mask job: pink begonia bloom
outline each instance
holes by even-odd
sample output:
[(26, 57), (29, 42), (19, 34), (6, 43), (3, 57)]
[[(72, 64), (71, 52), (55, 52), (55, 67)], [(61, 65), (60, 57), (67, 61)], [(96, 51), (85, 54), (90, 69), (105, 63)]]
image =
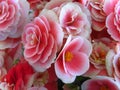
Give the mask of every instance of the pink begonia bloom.
[(15, 39), (20, 38), (21, 34), (23, 30), (24, 24), (26, 23), (29, 9), (29, 5), (27, 1), (25, 0), (0, 0), (0, 11), (1, 9), (0, 14), (0, 42), (1, 46), (0, 44), (0, 49), (9, 48), (15, 46), (16, 46), (16, 43), (19, 42)]
[(92, 28), (97, 31), (100, 31), (105, 29), (106, 28), (105, 23), (106, 19), (106, 15), (104, 11), (103, 10), (104, 1), (103, 3), (104, 0), (91, 0), (89, 1), (88, 2), (88, 8), (90, 11), (92, 19)]
[(115, 44), (113, 41), (108, 38), (102, 38), (98, 39), (94, 39), (92, 45), (93, 48), (92, 53), (90, 57), (90, 61), (97, 69), (101, 69), (106, 68), (105, 61), (106, 63), (106, 56), (110, 49), (111, 49), (115, 47), (114, 43)]
[(92, 47), (90, 42), (86, 39), (81, 37), (77, 37), (73, 39), (72, 40), (71, 36), (69, 36), (64, 47), (63, 46), (63, 50), (60, 53), (57, 59), (56, 58), (55, 66), (55, 70), (57, 77), (61, 79), (64, 83), (71, 83), (75, 80), (76, 76), (78, 76), (84, 74), (89, 68), (89, 57), (92, 50)]
[(32, 87), (28, 89), (26, 90), (49, 90), (47, 88), (43, 87)]
[(25, 26), (25, 28), (24, 32), (22, 36), (22, 39), (24, 47), (24, 56), (29, 63), (30, 64), (31, 64), (33, 68), (37, 71), (42, 72), (49, 68), (54, 61), (54, 60), (56, 57), (57, 51), (60, 50), (61, 44), (62, 46), (63, 37), (63, 33), (62, 29), (58, 23), (57, 21), (58, 21), (55, 13), (49, 10), (50, 11), (46, 10), (42, 12), (40, 16), (36, 17), (33, 21), (33, 22), (30, 23)]
[(80, 90), (120, 90), (120, 89), (117, 85), (117, 81), (116, 83), (113, 78), (102, 76), (97, 76), (99, 77), (95, 77), (91, 79), (87, 80), (84, 82), (83, 83), (81, 87), (82, 89)]
[[(120, 41), (120, 32), (119, 34), (120, 30), (120, 12), (119, 14), (120, 10), (120, 1), (118, 0), (105, 0), (103, 8), (104, 10), (107, 15), (106, 22), (106, 27), (109, 29), (107, 30), (108, 32), (114, 40), (119, 41)], [(109, 10), (108, 8), (109, 6)]]
[(82, 5), (77, 3), (69, 2), (68, 3), (61, 5), (61, 7), (59, 17), (59, 21), (61, 25), (64, 29), (65, 34), (68, 35), (70, 34), (75, 35), (80, 35), (84, 37), (87, 37), (88, 38), (91, 32), (91, 25), (90, 18), (90, 14), (87, 8), (86, 8)]

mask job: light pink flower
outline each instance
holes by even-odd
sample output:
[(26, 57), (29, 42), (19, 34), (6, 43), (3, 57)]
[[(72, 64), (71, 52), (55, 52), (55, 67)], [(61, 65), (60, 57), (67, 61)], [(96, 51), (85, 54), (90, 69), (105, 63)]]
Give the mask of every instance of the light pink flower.
[(115, 46), (115, 42), (114, 42), (108, 38), (104, 38), (106, 37), (98, 39), (93, 40), (93, 43), (92, 44), (93, 48), (92, 53), (90, 57), (90, 61), (97, 69), (101, 69), (106, 68), (106, 62), (105, 64), (106, 60), (106, 56), (110, 49), (114, 48)]
[(92, 28), (97, 31), (100, 31), (105, 29), (106, 28), (105, 23), (106, 19), (106, 15), (104, 11), (103, 10), (104, 1), (103, 3), (104, 0), (91, 0), (89, 1), (88, 2), (88, 8), (91, 14), (92, 20)]
[[(28, 14), (29, 6), (28, 2), (25, 0), (0, 0), (0, 44), (3, 44), (0, 46), (0, 50), (1, 49), (12, 47), (11, 44), (14, 45), (13, 43), (17, 44), (15, 43), (18, 42), (19, 41), (14, 42), (14, 40), (12, 39), (20, 38), (21, 34), (23, 30), (24, 24), (26, 23)], [(7, 44), (7, 46), (3, 46), (5, 45), (6, 42)]]
[(81, 85), (82, 90), (119, 90), (118, 85), (117, 87), (117, 82), (115, 82), (113, 78), (101, 76), (97, 76), (99, 77), (95, 77), (84, 82), (83, 81), (82, 87)]
[(89, 41), (81, 37), (78, 37), (72, 40), (71, 37), (68, 37), (67, 41), (63, 49), (60, 53), (57, 59), (56, 60), (55, 65), (55, 69), (57, 77), (61, 79), (64, 83), (70, 83), (74, 81), (77, 75), (78, 76), (84, 74), (89, 68), (89, 58), (91, 51), (92, 47)]
[(65, 4), (61, 5), (61, 7), (59, 15), (59, 21), (61, 25), (64, 29), (65, 34), (68, 35), (70, 34), (75, 35), (80, 35), (88, 38), (91, 32), (91, 28), (89, 27), (91, 27), (90, 16), (89, 16), (90, 14), (88, 10), (82, 5), (77, 3), (69, 2), (67, 3), (63, 3)]
[[(119, 14), (120, 10), (120, 1), (118, 0), (105, 0), (104, 7), (103, 8), (106, 14), (107, 14), (106, 23), (106, 27), (108, 28), (108, 32), (114, 40), (119, 41), (120, 41), (120, 32), (119, 34), (120, 30), (120, 12)], [(109, 6), (109, 10), (108, 8)]]
[(38, 71), (42, 72), (49, 68), (54, 61), (54, 60), (56, 56), (57, 51), (61, 49), (60, 48), (62, 44), (63, 38), (63, 34), (62, 29), (58, 23), (57, 22), (56, 14), (54, 12), (50, 11), (46, 11), (44, 12), (39, 16), (34, 19), (33, 22), (30, 23), (25, 26), (25, 30), (22, 37), (24, 48), (24, 55), (26, 59), (33, 67), (36, 71)]

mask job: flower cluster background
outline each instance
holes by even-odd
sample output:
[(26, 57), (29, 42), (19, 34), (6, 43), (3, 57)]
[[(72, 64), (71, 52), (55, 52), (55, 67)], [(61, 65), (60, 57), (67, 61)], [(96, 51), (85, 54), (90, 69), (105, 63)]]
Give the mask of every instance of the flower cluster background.
[(0, 90), (120, 90), (120, 0), (0, 0)]

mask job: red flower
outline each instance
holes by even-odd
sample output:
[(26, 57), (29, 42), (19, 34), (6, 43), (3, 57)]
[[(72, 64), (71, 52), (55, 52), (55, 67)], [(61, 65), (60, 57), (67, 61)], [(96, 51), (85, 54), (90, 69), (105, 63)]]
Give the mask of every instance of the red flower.
[(12, 68), (10, 70), (6, 76), (4, 77), (4, 81), (5, 81), (11, 85), (13, 84), (14, 86), (12, 87), (16, 90), (22, 90), (20, 89), (24, 90), (26, 86), (27, 88), (28, 84), (28, 83), (31, 77), (34, 73), (33, 69), (32, 68), (27, 62), (22, 62), (24, 63), (20, 63), (15, 66)]

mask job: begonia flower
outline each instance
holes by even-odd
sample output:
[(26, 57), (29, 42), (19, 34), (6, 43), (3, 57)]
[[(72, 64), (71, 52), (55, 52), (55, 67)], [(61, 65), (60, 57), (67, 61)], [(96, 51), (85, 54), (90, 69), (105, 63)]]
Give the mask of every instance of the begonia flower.
[(71, 37), (71, 35), (67, 40), (66, 44), (65, 45), (56, 60), (55, 65), (55, 70), (57, 77), (61, 79), (64, 83), (71, 83), (75, 80), (76, 76), (78, 76), (84, 74), (89, 68), (89, 58), (92, 48), (91, 44), (88, 40), (84, 39), (86, 38), (78, 37), (72, 40)]
[(34, 19), (33, 22), (30, 23), (25, 26), (25, 28), (24, 32), (22, 36), (22, 39), (24, 47), (24, 56), (26, 59), (32, 66), (36, 71), (42, 72), (49, 68), (54, 61), (54, 60), (56, 57), (57, 52), (59, 51), (62, 45), (63, 37), (63, 33), (62, 29), (58, 23), (57, 21), (58, 21), (55, 13), (49, 10), (46, 10), (42, 12), (42, 14)]
[(27, 18), (29, 10), (29, 5), (27, 1), (25, 0), (0, 0), (0, 42), (1, 46), (0, 44), (0, 49), (2, 49), (14, 47), (17, 46), (15, 45), (19, 43), (17, 42), (21, 40), (18, 39), (20, 39), (22, 31), (23, 31), (23, 28), (26, 23), (28, 19)]
[(80, 90), (119, 90), (119, 88), (116, 83), (118, 83), (114, 81), (113, 78), (102, 76), (97, 76), (99, 77), (95, 77), (91, 79), (87, 80), (84, 82), (83, 83), (81, 87), (82, 89)]

